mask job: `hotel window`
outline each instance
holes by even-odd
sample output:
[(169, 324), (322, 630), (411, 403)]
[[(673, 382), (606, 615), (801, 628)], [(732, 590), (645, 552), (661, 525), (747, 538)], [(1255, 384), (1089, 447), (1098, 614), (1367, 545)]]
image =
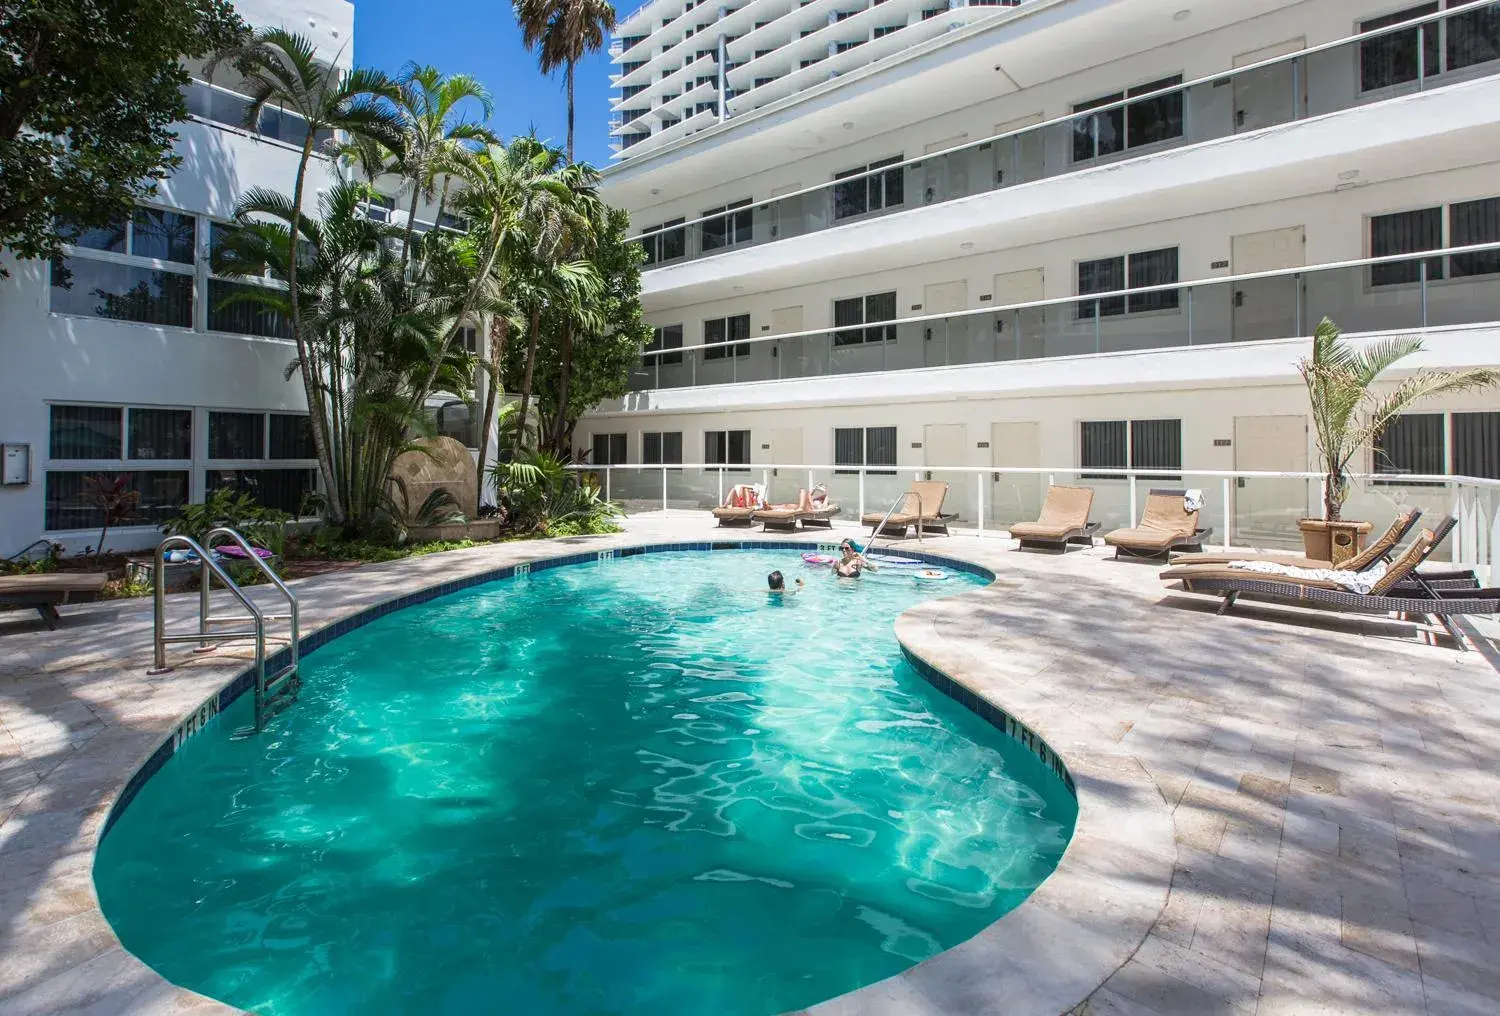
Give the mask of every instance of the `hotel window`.
[(867, 40), (861, 39), (853, 41), (836, 43), (835, 48), (835, 54), (843, 53), (858, 47), (864, 45)]
[(874, 29), (873, 38), (878, 39), (893, 33), (905, 27), (904, 23), (886, 26), (878, 26)]
[(1403, 414), (1392, 420), (1373, 442), (1374, 473), (1385, 475), (1441, 475), (1446, 472), (1444, 459), (1445, 425), (1444, 414), (1438, 413)]
[(747, 466), (750, 462), (750, 430), (735, 430), (733, 431), (705, 431), (705, 463), (710, 465)]
[(186, 328), (193, 328), (194, 263), (196, 251), (196, 218), (189, 214), (142, 207), (103, 228), (63, 229), (63, 241), (72, 245), (72, 251), (52, 260), (50, 309), (55, 312)]
[[(208, 469), (205, 474), (205, 486), (208, 494), (226, 487), (249, 496), (264, 506), (296, 515), (300, 514), (305, 496), (315, 489), (314, 449), (309, 418), (306, 414), (259, 413), (210, 411), (208, 415), (208, 457), (212, 460), (235, 462), (236, 467)], [(297, 468), (283, 463), (300, 461), (306, 464)]]
[(1080, 477), (1086, 479), (1109, 479), (1112, 475), (1087, 472), (1100, 469), (1143, 470), (1139, 478), (1157, 480), (1180, 480), (1181, 460), (1181, 420), (1175, 419), (1126, 421), (1085, 421), (1080, 424)]
[(707, 251), (750, 242), (752, 235), (752, 220), (751, 199), (744, 199), (724, 206), (706, 210), (701, 214), (707, 218), (701, 224), (702, 250)]
[[(1405, 413), (1395, 418), (1375, 440), (1373, 450), (1374, 472), (1388, 476), (1411, 475), (1457, 475), (1500, 480), (1500, 412)], [(1388, 479), (1375, 482), (1382, 484), (1406, 483), (1426, 486), (1428, 482)], [(1450, 449), (1445, 456), (1445, 445)]]
[(369, 220), (379, 222), (389, 222), (392, 213), (395, 209), (395, 198), (380, 194), (374, 194), (367, 198), (366, 216)]
[[(212, 331), (288, 339), (292, 338), (290, 322), (286, 314), (257, 298), (268, 295), (284, 299), (285, 290), (278, 283), (223, 279), (211, 274), (207, 283), (207, 330)], [(225, 243), (232, 226), (210, 221), (209, 228), (210, 270), (215, 264), (222, 268), (233, 258)]]
[(659, 225), (646, 228), (641, 232), (651, 234), (642, 238), (641, 243), (646, 253), (646, 265), (670, 261), (684, 256), (686, 249), (686, 229), (682, 226), (685, 218), (678, 218)]
[[(1445, 248), (1500, 243), (1500, 197), (1453, 203), (1445, 209), (1441, 206), (1370, 217), (1370, 251), (1372, 258), (1417, 253)], [(1419, 282), (1425, 261), (1427, 279), (1459, 278), (1500, 274), (1500, 249), (1374, 265), (1370, 267), (1370, 285), (1374, 287)]]
[[(1183, 133), (1184, 119), (1183, 93), (1180, 90), (1115, 107), (1073, 120), (1073, 160), (1077, 162), (1181, 137)], [(1075, 105), (1072, 110), (1076, 113), (1180, 85), (1183, 77), (1176, 75)]]
[[(96, 529), (103, 523), (102, 513), (89, 496), (90, 476), (106, 484), (124, 475), (127, 487), (140, 493), (139, 503), (119, 525), (155, 525), (175, 514), (178, 508), (187, 502), (192, 451), (192, 410), (112, 406), (54, 405), (50, 407), (49, 461), (70, 464), (62, 468), (48, 468), (44, 478), (44, 528), (49, 531)], [(168, 462), (181, 468), (162, 468)], [(149, 464), (143, 469), (135, 463)]]
[(471, 355), (478, 355), (478, 337), (477, 327), (470, 325), (459, 327), (454, 338), (455, 345)]
[(703, 351), (703, 360), (711, 360), (721, 359), (732, 353), (736, 357), (749, 355), (750, 344), (738, 341), (750, 338), (750, 314), (745, 314), (729, 317), (704, 321), (704, 343), (717, 348), (708, 348)]
[[(866, 343), (893, 342), (897, 341), (897, 327), (894, 323), (875, 324), (879, 322), (894, 322), (896, 318), (896, 295), (894, 291), (861, 297), (836, 300), (834, 304), (834, 327), (833, 345), (838, 346), (856, 345)], [(864, 324), (869, 327), (851, 327)]]
[[(1500, 4), (1493, 4), (1401, 31), (1390, 32), (1360, 43), (1360, 83), (1363, 92), (1386, 88), (1495, 60), (1500, 57)], [(1430, 2), (1359, 23), (1360, 33), (1372, 32), (1435, 13), (1439, 10), (1438, 2)], [(1460, 6), (1459, 0), (1451, 0), (1443, 6), (1450, 8)]]
[(901, 162), (903, 156), (897, 155), (837, 173), (833, 179), (839, 180), (869, 172), (868, 176), (835, 185), (833, 189), (833, 213), (836, 220), (904, 204), (904, 167), (898, 166), (882, 173), (872, 171)]
[[(653, 338), (645, 347), (646, 353), (663, 350), (682, 348), (684, 330), (681, 324), (654, 327)], [(657, 364), (666, 365), (679, 364), (683, 363), (683, 353), (663, 353), (659, 356), (644, 358), (645, 367), (650, 368)]]
[[(841, 467), (895, 466), (897, 462), (897, 428), (893, 426), (865, 428), (836, 428), (834, 433), (835, 465)], [(895, 470), (870, 471), (872, 475), (894, 475)], [(836, 473), (857, 473), (857, 468), (839, 468)]]
[(677, 465), (682, 463), (682, 432), (647, 432), (642, 435), (642, 463), (650, 465)]
[(923, 9), (921, 13), (922, 20), (928, 20), (932, 18), (937, 17), (947, 12), (948, 8), (946, 5), (938, 7)]
[[(1077, 263), (1077, 294), (1102, 293), (1176, 283), (1178, 279), (1178, 249), (1174, 247)], [(1079, 302), (1076, 306), (1078, 320), (1154, 311), (1176, 310), (1179, 306), (1179, 290), (1171, 289), (1137, 294), (1120, 295)]]
[(610, 465), (625, 464), (627, 460), (627, 435), (623, 433), (614, 433), (610, 434), (593, 434), (593, 463), (597, 465)]

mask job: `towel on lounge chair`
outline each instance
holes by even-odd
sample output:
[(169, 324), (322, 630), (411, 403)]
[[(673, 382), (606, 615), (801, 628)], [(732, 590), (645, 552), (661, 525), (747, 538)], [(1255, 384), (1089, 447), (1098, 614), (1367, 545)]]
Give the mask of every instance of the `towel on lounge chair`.
[(1184, 498), (1184, 507), (1187, 512), (1197, 512), (1203, 507), (1205, 499), (1202, 489), (1190, 488), (1185, 491)]
[(1369, 594), (1385, 575), (1387, 568), (1385, 561), (1378, 561), (1362, 571), (1353, 571), (1332, 568), (1324, 569), (1301, 568), (1273, 561), (1260, 561), (1242, 560), (1228, 563), (1228, 567), (1240, 570), (1287, 577), (1307, 581), (1321, 581), (1330, 582), (1356, 593)]

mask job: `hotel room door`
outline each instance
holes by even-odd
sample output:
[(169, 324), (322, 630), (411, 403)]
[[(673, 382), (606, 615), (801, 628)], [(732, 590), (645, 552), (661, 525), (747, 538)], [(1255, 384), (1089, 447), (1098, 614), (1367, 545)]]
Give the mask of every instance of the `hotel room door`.
[(1038, 474), (1005, 473), (1004, 468), (1038, 468), (1041, 464), (1039, 423), (1035, 422), (998, 422), (991, 425), (990, 450), (991, 463), (997, 470), (990, 475), (990, 489), (986, 511), (990, 520), (996, 525), (1005, 526), (1017, 521), (1035, 521), (1039, 514), (1046, 478)]
[[(1296, 522), (1307, 514), (1310, 487), (1316, 482), (1304, 479), (1248, 477), (1237, 479), (1233, 486), (1235, 543), (1259, 546), (1294, 548), (1301, 545)], [(1301, 472), (1308, 469), (1308, 421), (1301, 415), (1235, 417), (1234, 422), (1234, 461), (1236, 471)]]

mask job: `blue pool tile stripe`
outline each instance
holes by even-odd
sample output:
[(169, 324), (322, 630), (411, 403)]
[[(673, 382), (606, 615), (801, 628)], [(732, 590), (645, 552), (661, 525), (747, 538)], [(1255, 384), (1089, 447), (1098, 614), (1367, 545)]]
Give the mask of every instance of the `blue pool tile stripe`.
[[(302, 658), (332, 641), (390, 613), (480, 585), (513, 578), (518, 566), (509, 565), (465, 577), (454, 579), (380, 602), (310, 633), (301, 639)], [(169, 760), (183, 740), (205, 729), (240, 696), (253, 689), (254, 669), (249, 667), (224, 686), (212, 700), (212, 716), (201, 723), (197, 714), (177, 727), (126, 784), (107, 817), (101, 837), (111, 829), (145, 783)], [(917, 670), (932, 684), (1032, 750), (1060, 776), (1072, 793), (1074, 783), (1056, 755), (1041, 739), (999, 709), (980, 699), (903, 648)], [(611, 550), (611, 558), (645, 554), (729, 550), (757, 550), (816, 551), (832, 542), (762, 540), (720, 540), (645, 545)], [(982, 566), (921, 551), (908, 551), (903, 547), (899, 555), (993, 581), (995, 574)], [(598, 550), (536, 560), (523, 565), (528, 574), (579, 564), (600, 562)], [(289, 649), (282, 648), (266, 659), (268, 673), (278, 670), (290, 663)], [(1030, 744), (1007, 727), (1007, 720), (1035, 740)]]

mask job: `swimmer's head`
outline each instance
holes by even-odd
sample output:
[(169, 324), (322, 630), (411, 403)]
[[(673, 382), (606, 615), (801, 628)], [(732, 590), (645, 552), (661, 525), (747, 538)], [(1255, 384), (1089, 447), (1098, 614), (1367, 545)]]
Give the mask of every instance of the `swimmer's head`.
[(771, 572), (768, 576), (768, 585), (770, 591), (783, 591), (785, 587), (784, 578), (781, 572), (779, 570)]

